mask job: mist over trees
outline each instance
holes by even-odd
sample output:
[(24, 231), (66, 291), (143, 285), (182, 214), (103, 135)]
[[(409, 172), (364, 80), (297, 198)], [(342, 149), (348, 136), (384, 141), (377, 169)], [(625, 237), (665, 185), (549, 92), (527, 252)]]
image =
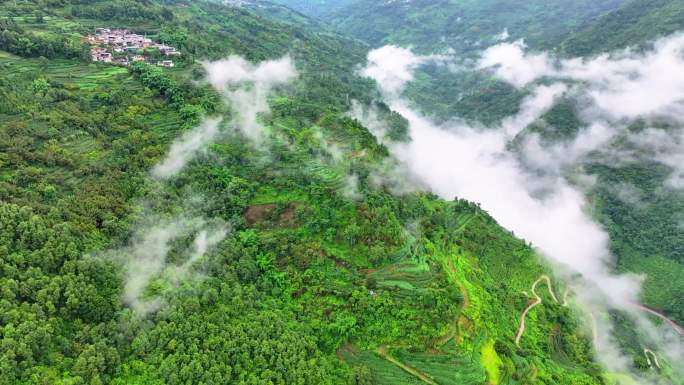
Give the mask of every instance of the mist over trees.
[[(558, 278), (530, 242), (502, 227), (483, 205), (432, 189), (402, 166), (393, 149), (412, 143), (412, 120), (385, 99), (373, 80), (361, 76), (371, 45), (330, 31), (342, 25), (374, 44), (424, 38), (439, 46), (440, 25), (458, 29), (456, 12), (443, 19), (431, 9), (417, 20), (435, 23), (396, 23), (408, 8), (370, 18), (340, 19), (330, 27), (294, 11), (285, 18), (267, 14), (274, 8), (204, 1), (73, 0), (57, 1), (0, 1), (0, 385), (203, 384), (529, 384), (601, 384), (611, 380), (597, 363), (590, 332), (565, 281)], [(642, 263), (663, 277), (663, 287), (647, 288), (646, 300), (676, 319), (680, 316), (676, 214), (680, 200), (660, 194), (645, 209), (634, 210), (629, 202), (644, 202), (670, 174), (661, 164), (624, 167), (597, 162), (585, 166), (609, 182), (593, 191), (610, 235), (625, 240), (610, 245), (625, 258), (618, 266), (629, 270)], [(529, 93), (483, 70), (466, 76), (448, 60), (456, 54), (425, 45), (421, 50), (433, 59), (415, 62), (415, 73), (395, 90), (443, 122), (456, 115), (495, 126), (516, 112)], [(573, 31), (591, 31), (597, 15), (622, 5), (623, 1), (579, 2), (563, 8), (557, 0), (549, 10), (531, 5), (514, 14), (509, 40), (530, 32), (530, 47), (572, 46), (560, 38)], [(128, 29), (179, 48), (173, 69), (136, 61), (127, 67), (92, 62), (83, 36), (106, 27)], [(628, 316), (615, 312), (621, 347), (631, 355), (627, 364), (650, 382), (677, 372), (658, 347), (647, 347), (654, 355), (644, 356), (643, 336), (631, 329)], [(583, 125), (570, 101), (551, 108), (524, 129), (552, 138), (551, 125), (570, 134)], [(498, 45), (504, 26), (499, 14), (491, 25), (472, 19), (456, 47), (477, 58), (474, 39), (481, 35)], [(529, 312), (519, 346), (515, 342), (522, 313), (534, 299), (531, 285), (548, 274), (550, 286), (541, 304)], [(334, 17), (348, 3), (321, 1)], [(622, 189), (621, 200), (610, 188), (625, 180), (638, 190)], [(465, 11), (480, 12), (502, 1), (486, 1)], [(548, 293), (567, 294), (571, 307), (550, 298)], [(393, 7), (377, 2), (355, 11)], [(565, 19), (558, 31), (548, 31), (561, 16)], [(462, 95), (451, 91), (457, 87), (470, 90)], [(377, 29), (374, 40), (362, 35)], [(649, 231), (640, 228), (646, 217)]]

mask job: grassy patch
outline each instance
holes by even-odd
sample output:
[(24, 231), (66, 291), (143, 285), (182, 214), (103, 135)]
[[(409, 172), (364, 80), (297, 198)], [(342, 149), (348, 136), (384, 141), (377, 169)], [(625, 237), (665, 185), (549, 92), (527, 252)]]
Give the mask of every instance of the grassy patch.
[(481, 350), (481, 358), (482, 364), (486, 372), (489, 383), (494, 385), (499, 384), (500, 378), (500, 368), (502, 361), (496, 352), (494, 348), (494, 340), (489, 339), (482, 347)]

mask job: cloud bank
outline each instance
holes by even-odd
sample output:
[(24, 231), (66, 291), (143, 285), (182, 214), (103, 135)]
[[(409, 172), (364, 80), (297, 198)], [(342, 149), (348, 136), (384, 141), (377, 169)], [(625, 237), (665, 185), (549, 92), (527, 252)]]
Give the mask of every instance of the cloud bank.
[(490, 69), (500, 78), (517, 87), (523, 87), (541, 78), (549, 78), (579, 82), (596, 106), (614, 120), (661, 116), (680, 122), (684, 121), (684, 70), (684, 33), (657, 40), (651, 49), (645, 52), (636, 52), (630, 49), (589, 58), (578, 58), (565, 60), (555, 59), (548, 54), (528, 52), (523, 41), (499, 44), (485, 50), (479, 63), (480, 69)]
[[(434, 59), (415, 55), (409, 50), (396, 47), (385, 47), (369, 53), (368, 67), (361, 73), (376, 80), (390, 107), (409, 120), (411, 142), (390, 145), (392, 152), (415, 179), (423, 183), (444, 199), (463, 198), (477, 202), (504, 226), (532, 243), (557, 266), (566, 278), (581, 275), (581, 281), (572, 281), (578, 298), (588, 312), (601, 314), (607, 309), (618, 309), (628, 312), (646, 331), (659, 330), (634, 308), (640, 288), (640, 278), (633, 275), (612, 274), (613, 258), (608, 249), (609, 237), (592, 218), (583, 192), (564, 177), (563, 169), (574, 165), (587, 154), (610, 140), (617, 132), (611, 124), (614, 120), (646, 115), (668, 115), (677, 110), (678, 87), (670, 85), (665, 93), (635, 113), (626, 105), (634, 99), (627, 93), (653, 91), (661, 80), (647, 70), (660, 71), (664, 63), (677, 62), (673, 57), (661, 57), (662, 52), (678, 52), (668, 40), (656, 44), (656, 51), (645, 55), (645, 69), (635, 64), (639, 59), (625, 52), (615, 57), (607, 55), (586, 61), (577, 59), (562, 63), (554, 62), (547, 53), (527, 54), (523, 42), (501, 44), (486, 50), (478, 67), (492, 70), (496, 75), (518, 87), (524, 87), (541, 78), (551, 80), (534, 87), (517, 114), (505, 119), (497, 127), (474, 127), (458, 121), (438, 125), (409, 107), (409, 103), (400, 96), (414, 69)], [(598, 117), (573, 140), (547, 148), (536, 138), (525, 138), (523, 160), (509, 149), (509, 142), (552, 107), (559, 97), (575, 95), (580, 87), (602, 111), (585, 111)], [(597, 348), (600, 358), (609, 370), (626, 373), (631, 371), (630, 360), (620, 353), (617, 342), (612, 340), (610, 322), (601, 316), (597, 322)], [(650, 333), (650, 338), (669, 352), (674, 363), (682, 357), (679, 347)], [(375, 124), (366, 114), (356, 112), (356, 117), (367, 125)], [(526, 167), (525, 162), (550, 172), (539, 174)], [(627, 65), (628, 71), (623, 71), (615, 60)], [(568, 79), (583, 83), (569, 83)]]

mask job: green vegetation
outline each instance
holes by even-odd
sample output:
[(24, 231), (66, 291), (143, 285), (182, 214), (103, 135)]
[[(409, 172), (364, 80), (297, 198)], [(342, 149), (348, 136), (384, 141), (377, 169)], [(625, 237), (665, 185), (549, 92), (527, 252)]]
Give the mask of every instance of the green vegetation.
[[(408, 3), (400, 1), (384, 1), (354, 0), (338, 4), (333, 7), (327, 2), (307, 2), (305, 6), (298, 1), (283, 0), (279, 2), (292, 6), (305, 13), (325, 20), (336, 30), (364, 41), (373, 46), (389, 44), (412, 47), (416, 52), (432, 54), (448, 50), (461, 60), (475, 58), (482, 48), (496, 43), (505, 28), (513, 39), (524, 38), (526, 43), (535, 49), (553, 49), (570, 34), (593, 19), (621, 5), (625, 0), (598, 1), (568, 1), (468, 0), (412, 1)], [(445, 66), (428, 66), (422, 70), (408, 86), (405, 94), (423, 110), (439, 121), (457, 117), (492, 125), (515, 112), (525, 94), (505, 83), (482, 73), (469, 71), (455, 71)]]
[[(612, 167), (592, 163), (590, 171), (599, 176), (600, 183), (592, 195), (597, 199), (600, 218), (610, 233), (613, 240), (612, 246), (615, 254), (619, 256), (618, 266), (621, 270), (647, 274), (644, 289), (644, 300), (646, 304), (663, 310), (674, 319), (684, 322), (684, 289), (681, 278), (684, 273), (684, 266), (682, 236), (684, 236), (680, 217), (684, 209), (681, 195), (678, 191), (661, 188), (669, 172), (665, 166), (644, 161), (639, 161), (632, 164)], [(636, 200), (626, 199), (619, 191), (631, 185)]]
[(296, 10), (312, 17), (319, 19), (324, 19), (325, 16), (341, 10), (353, 3), (356, 0), (273, 0), (274, 3), (284, 4), (291, 9)]
[(587, 23), (578, 31), (563, 42), (561, 47), (564, 52), (572, 56), (581, 56), (592, 55), (633, 46), (643, 45), (655, 39), (680, 31), (684, 23), (684, 4), (676, 0), (632, 0), (615, 10), (591, 22)]
[[(328, 22), (337, 31), (377, 46), (392, 44), (405, 47), (410, 46), (418, 53), (433, 54), (450, 50), (459, 60), (476, 59), (481, 49), (497, 43), (505, 28), (511, 41), (523, 38), (528, 45), (535, 49), (553, 50), (575, 31), (579, 31), (598, 17), (621, 6), (626, 0), (594, 1), (586, 0), (578, 1), (556, 0), (551, 1), (487, 0), (392, 1), (352, 0), (333, 5), (326, 1), (306, 2), (295, 0), (280, 0), (279, 2), (293, 7), (304, 13)], [(489, 125), (495, 124), (505, 117), (516, 113), (521, 100), (526, 94), (503, 82), (480, 72), (468, 71), (456, 71), (446, 66), (426, 66), (407, 87), (406, 94), (421, 110), (439, 120), (446, 120), (457, 117)]]
[[(541, 48), (551, 48), (585, 23), (622, 5), (626, 0), (614, 0), (598, 2), (588, 1), (563, 1), (475, 0), (461, 1), (449, 0), (404, 2), (359, 0), (343, 1), (333, 7), (327, 1), (309, 2), (304, 6), (300, 0), (280, 0), (279, 2), (329, 22), (337, 30), (368, 42), (375, 46), (387, 44), (413, 45), (421, 52), (433, 52), (449, 48), (454, 49), (459, 53), (476, 50), (482, 45), (496, 41), (497, 37), (506, 28), (513, 39), (524, 37), (529, 44)], [(368, 23), (367, 18), (373, 14), (373, 23)]]
[[(204, 1), (42, 1), (0, 2), (0, 232), (0, 384), (354, 384), (600, 384), (604, 380), (572, 310), (547, 300), (528, 315), (528, 326), (519, 348), (513, 343), (520, 315), (529, 300), (522, 292), (547, 270), (529, 245), (502, 228), (477, 205), (462, 200), (444, 201), (428, 193), (395, 194), (374, 184), (389, 153), (362, 125), (346, 116), (352, 99), (377, 106), (390, 127), (389, 140), (408, 140), (406, 121), (375, 100), (373, 85), (355, 75), (355, 66), (364, 60), (368, 46), (293, 21), (283, 24), (242, 9)], [(269, 135), (260, 149), (239, 134), (228, 134), (166, 184), (150, 177), (149, 170), (165, 155), (172, 141), (210, 115), (231, 116), (221, 97), (201, 81), (205, 73), (199, 61), (239, 55), (255, 62), (290, 54), (295, 60), (300, 78), (270, 99), (271, 113), (258, 117)], [(182, 214), (220, 221), (230, 226), (229, 236), (192, 265), (190, 278), (175, 283), (155, 275), (144, 295), (161, 299), (163, 308), (143, 316), (124, 304), (126, 248), (150, 220), (174, 218)], [(172, 70), (140, 64), (127, 68), (90, 63), (79, 41), (96, 27), (123, 27), (177, 45), (184, 55)], [(172, 242), (167, 263), (177, 264), (197, 234), (189, 233)], [(476, 93), (469, 106), (477, 107), (508, 93), (500, 84), (490, 84), (494, 90)], [(495, 116), (508, 102), (475, 111)], [(349, 175), (357, 176), (356, 191), (349, 193)], [(428, 83), (418, 81), (417, 95)], [(451, 113), (449, 104), (437, 107)]]
[[(472, 58), (483, 47), (496, 43), (495, 37), (506, 27), (512, 39), (524, 38), (526, 43), (534, 50), (552, 50), (562, 56), (587, 56), (632, 46), (642, 47), (655, 39), (684, 29), (684, 6), (681, 1), (667, 0), (596, 2), (578, 2), (558, 1), (538, 3), (501, 0), (475, 1), (385, 2), (357, 0), (336, 11), (322, 2), (307, 12), (330, 22), (337, 29), (367, 41), (372, 45), (393, 44), (413, 47), (416, 52), (433, 53), (448, 48), (454, 49), (457, 55)], [(584, 165), (584, 171), (597, 176), (599, 184), (589, 196), (595, 204), (597, 216), (611, 236), (613, 253), (618, 257), (618, 270), (647, 274), (643, 301), (683, 323), (684, 296), (680, 278), (684, 272), (681, 255), (683, 234), (681, 194), (675, 190), (662, 187), (670, 170), (663, 165), (638, 160), (628, 165), (604, 165), (600, 160)], [(517, 112), (517, 106), (527, 93), (479, 72), (462, 70), (456, 74), (444, 66), (430, 65), (421, 69), (406, 89), (405, 95), (436, 120), (458, 117), (491, 125)], [(527, 129), (525, 133), (539, 133), (545, 145), (573, 138), (585, 125), (578, 117), (572, 100), (563, 100)], [(627, 202), (617, 193), (625, 186), (633, 188), (639, 202)], [(618, 152), (625, 144), (619, 140), (613, 146)], [(364, 22), (370, 14), (374, 16), (372, 24)]]
[[(606, 164), (599, 153), (590, 156), (588, 161), (583, 165), (584, 172), (597, 177), (597, 182), (589, 195), (594, 205), (596, 216), (610, 235), (612, 253), (618, 257), (617, 266), (619, 271), (645, 274), (643, 300), (645, 304), (664, 311), (669, 317), (684, 323), (684, 289), (681, 278), (684, 273), (683, 241), (684, 233), (681, 223), (684, 206), (680, 190), (665, 187), (671, 171), (667, 166), (639, 156), (622, 164)], [(572, 139), (586, 124), (579, 120), (577, 111), (571, 100), (563, 100), (527, 128), (524, 134), (535, 133), (540, 135), (545, 146)], [(619, 136), (609, 145), (612, 151), (630, 150), (630, 145), (624, 136)], [(640, 123), (630, 128), (634, 133), (644, 128)], [(515, 142), (516, 146), (522, 139), (522, 135)]]

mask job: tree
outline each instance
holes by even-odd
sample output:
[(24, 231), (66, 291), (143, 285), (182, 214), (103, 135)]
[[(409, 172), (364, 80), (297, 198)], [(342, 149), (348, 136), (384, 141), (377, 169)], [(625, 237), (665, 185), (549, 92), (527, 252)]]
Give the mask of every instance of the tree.
[(44, 96), (46, 95), (50, 88), (50, 85), (46, 78), (39, 78), (35, 80), (34, 80), (32, 84), (32, 88), (34, 92)]

